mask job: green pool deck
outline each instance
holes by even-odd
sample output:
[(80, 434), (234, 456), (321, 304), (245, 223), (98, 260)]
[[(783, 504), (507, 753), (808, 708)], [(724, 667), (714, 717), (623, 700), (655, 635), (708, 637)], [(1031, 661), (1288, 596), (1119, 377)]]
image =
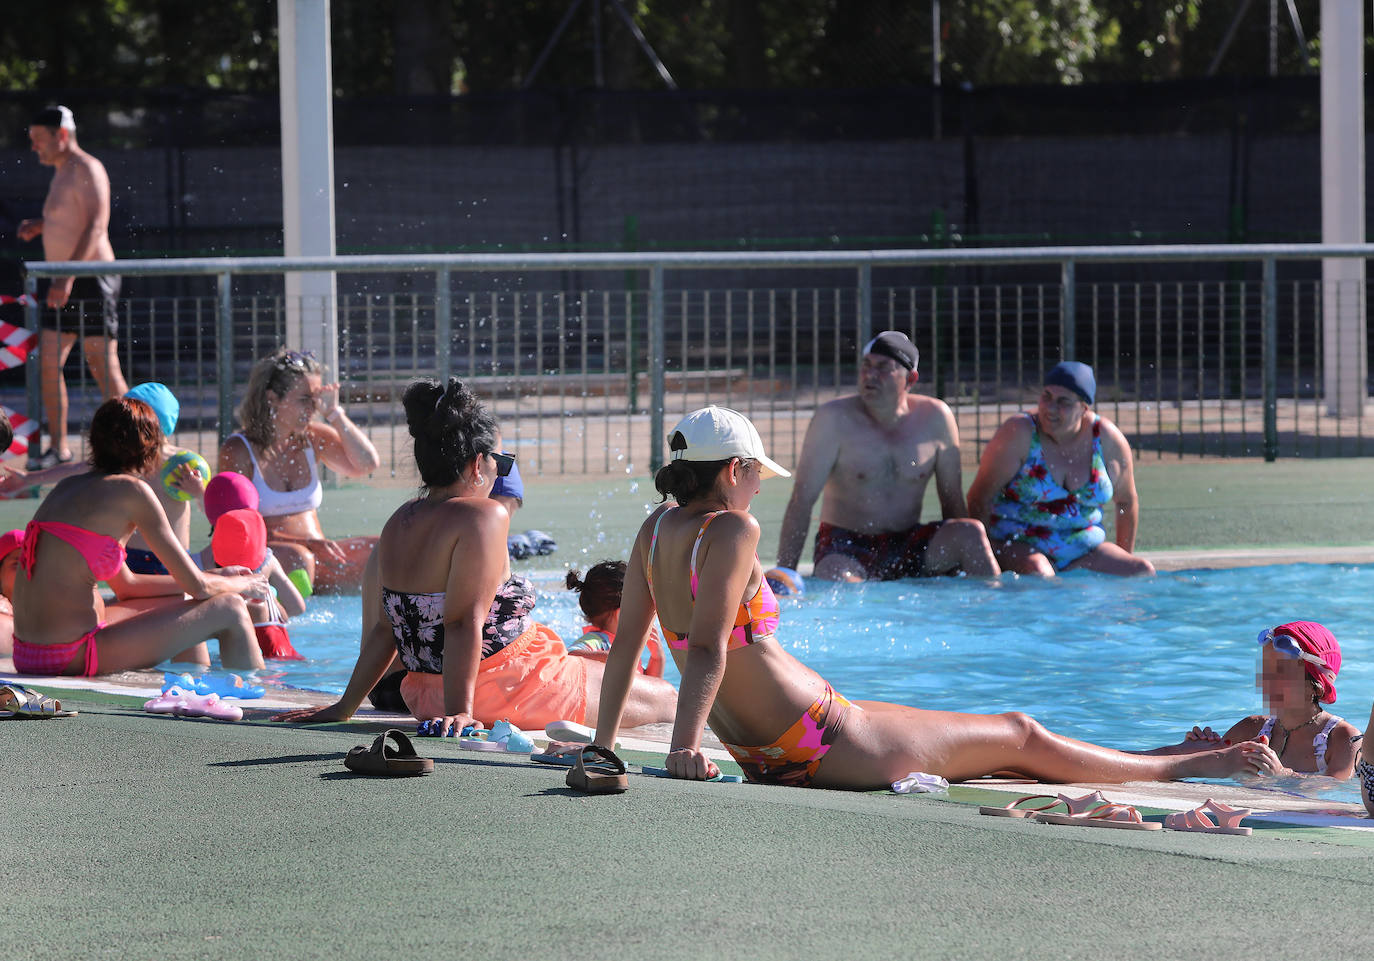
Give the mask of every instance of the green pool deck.
[[(1374, 894), (1374, 826), (1350, 805), (1308, 804), (1262, 792), (1220, 788), (1220, 800), (1289, 812), (1257, 821), (1252, 837), (1088, 829), (981, 816), (977, 806), (1044, 789), (1005, 781), (955, 787), (944, 798), (679, 782), (634, 775), (624, 796), (586, 797), (564, 788), (561, 770), (428, 739), (415, 742), (437, 764), (433, 776), (404, 779), (365, 779), (345, 772), (341, 758), (389, 723), (376, 717), (316, 728), (271, 724), (257, 708), (238, 725), (143, 714), (138, 697), (73, 689), (60, 693), (79, 717), (36, 721), (0, 721), (0, 861), (8, 870), (0, 911), (15, 956), (71, 958), (513, 958), (1199, 958), (1347, 958), (1367, 954), (1363, 917)], [(1367, 499), (1371, 461), (1146, 461), (1138, 466), (1142, 513), (1139, 548), (1163, 566), (1374, 560), (1374, 508)], [(547, 570), (623, 554), (653, 495), (649, 480), (533, 481), (513, 527), (546, 529), (561, 547), (539, 565)], [(374, 531), (408, 489), (349, 485), (326, 493), (324, 527), (339, 534)], [(1214, 786), (1145, 784), (1102, 788), (1110, 798), (1136, 802), (1152, 820), (1219, 790)], [(770, 563), (788, 486), (768, 481), (755, 507), (765, 531), (761, 554)], [(0, 525), (20, 526), (37, 501), (0, 502)], [(643, 744), (625, 753), (638, 762), (659, 757)], [(1343, 713), (1362, 720), (1365, 705), (1350, 704)]]
[(6, 803), (0, 818), (0, 853), (9, 869), (3, 916), (20, 956), (72, 958), (631, 958), (1199, 958), (1334, 958), (1362, 956), (1366, 935), (1358, 919), (1374, 893), (1374, 847), (1340, 839), (1360, 832), (1263, 826), (1249, 837), (1088, 829), (979, 816), (976, 803), (1010, 794), (954, 788), (952, 799), (671, 781), (634, 774), (624, 795), (588, 797), (567, 790), (562, 770), (426, 739), (415, 743), (436, 762), (434, 775), (403, 779), (362, 778), (345, 772), (342, 754), (380, 729), (373, 722), (300, 729), (256, 720), (230, 724), (162, 717), (86, 695), (67, 700), (82, 711), (75, 719), (0, 722)]

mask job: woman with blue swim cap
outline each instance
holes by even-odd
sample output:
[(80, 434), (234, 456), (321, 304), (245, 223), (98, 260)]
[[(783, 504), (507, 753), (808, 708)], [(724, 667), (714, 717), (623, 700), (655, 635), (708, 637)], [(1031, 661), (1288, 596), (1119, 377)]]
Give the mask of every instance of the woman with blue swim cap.
[[(1024, 412), (1011, 417), (999, 428), (984, 451), (967, 499), (970, 516), (982, 520), (1001, 570), (1046, 576), (1071, 568), (1123, 575), (1154, 574), (1153, 564), (1133, 554), (1139, 511), (1130, 445), (1117, 426), (1092, 410), (1097, 387), (1091, 366), (1067, 360), (1055, 365), (1046, 375), (1035, 413)], [(1102, 524), (1103, 509), (1109, 502), (1115, 505), (1115, 543), (1107, 542)]]

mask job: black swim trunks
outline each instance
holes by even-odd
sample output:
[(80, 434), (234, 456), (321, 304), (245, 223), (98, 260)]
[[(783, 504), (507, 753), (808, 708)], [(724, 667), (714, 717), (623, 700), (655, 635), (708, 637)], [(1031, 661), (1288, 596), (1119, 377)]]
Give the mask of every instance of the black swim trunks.
[[(118, 320), (117, 301), (121, 286), (121, 278), (118, 274), (94, 277), (76, 277), (66, 305), (58, 310), (43, 308), (40, 323), (42, 328), (86, 336), (104, 336), (112, 340), (118, 337)], [(45, 303), (49, 281), (39, 282), (37, 297), (40, 303)]]
[(842, 554), (862, 565), (870, 578), (888, 580), (911, 577), (932, 576), (921, 571), (931, 538), (943, 524), (937, 521), (919, 525), (908, 530), (865, 534), (845, 529), (823, 522), (818, 525), (814, 550), (814, 560), (817, 564), (828, 554)]

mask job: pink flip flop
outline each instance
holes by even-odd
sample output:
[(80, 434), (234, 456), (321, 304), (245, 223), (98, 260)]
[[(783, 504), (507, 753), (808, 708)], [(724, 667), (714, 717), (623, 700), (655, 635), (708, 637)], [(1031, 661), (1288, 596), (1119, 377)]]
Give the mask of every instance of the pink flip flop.
[[(1020, 818), (1029, 818), (1061, 805), (1067, 809), (1068, 815), (1081, 815), (1101, 805), (1108, 803), (1107, 798), (1099, 791), (1095, 791), (1076, 798), (1061, 794), (1056, 797), (1048, 795), (1033, 795), (1021, 797), (1005, 806), (981, 806), (979, 812), (985, 815)], [(1024, 802), (1042, 799), (1050, 801), (1050, 803), (1036, 807), (1021, 808)]]
[[(1205, 804), (1193, 810), (1165, 815), (1164, 826), (1173, 830), (1203, 833), (1224, 834), (1247, 836), (1252, 834), (1252, 828), (1240, 826), (1239, 822), (1252, 813), (1249, 809), (1234, 808), (1208, 798)], [(1209, 813), (1215, 816), (1215, 820), (1207, 816)]]
[(1045, 823), (1099, 827), (1129, 830), (1160, 830), (1164, 826), (1157, 822), (1144, 822), (1136, 808), (1128, 805), (1104, 803), (1082, 814), (1065, 814), (1040, 813), (1035, 815), (1035, 820)]
[[(980, 806), (979, 811), (982, 815), (1013, 818), (1028, 818), (1063, 804), (1062, 800), (1049, 795), (1029, 795), (1018, 798), (1004, 806)], [(1050, 802), (1039, 806), (1021, 807), (1028, 802), (1042, 800)]]
[(238, 721), (243, 719), (242, 709), (221, 699), (216, 693), (202, 695), (187, 691), (174, 685), (160, 696), (145, 702), (145, 710), (154, 713), (188, 717), (201, 717), (226, 721)]

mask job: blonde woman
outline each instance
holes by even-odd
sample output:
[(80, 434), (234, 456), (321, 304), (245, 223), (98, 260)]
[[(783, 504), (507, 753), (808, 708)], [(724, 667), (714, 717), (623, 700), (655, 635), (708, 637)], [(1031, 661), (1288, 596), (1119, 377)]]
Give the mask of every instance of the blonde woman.
[(218, 471), (234, 471), (250, 478), (259, 493), (259, 509), (268, 528), (268, 545), (286, 570), (304, 569), (316, 591), (357, 591), (361, 586), (365, 564), (378, 539), (373, 535), (331, 539), (324, 534), (317, 514), (323, 498), (318, 465), (322, 463), (346, 477), (361, 477), (376, 470), (380, 462), (376, 448), (338, 402), (339, 384), (323, 382), (323, 370), (312, 354), (283, 348), (254, 365), (239, 413), (240, 430), (227, 438), (219, 450)]

